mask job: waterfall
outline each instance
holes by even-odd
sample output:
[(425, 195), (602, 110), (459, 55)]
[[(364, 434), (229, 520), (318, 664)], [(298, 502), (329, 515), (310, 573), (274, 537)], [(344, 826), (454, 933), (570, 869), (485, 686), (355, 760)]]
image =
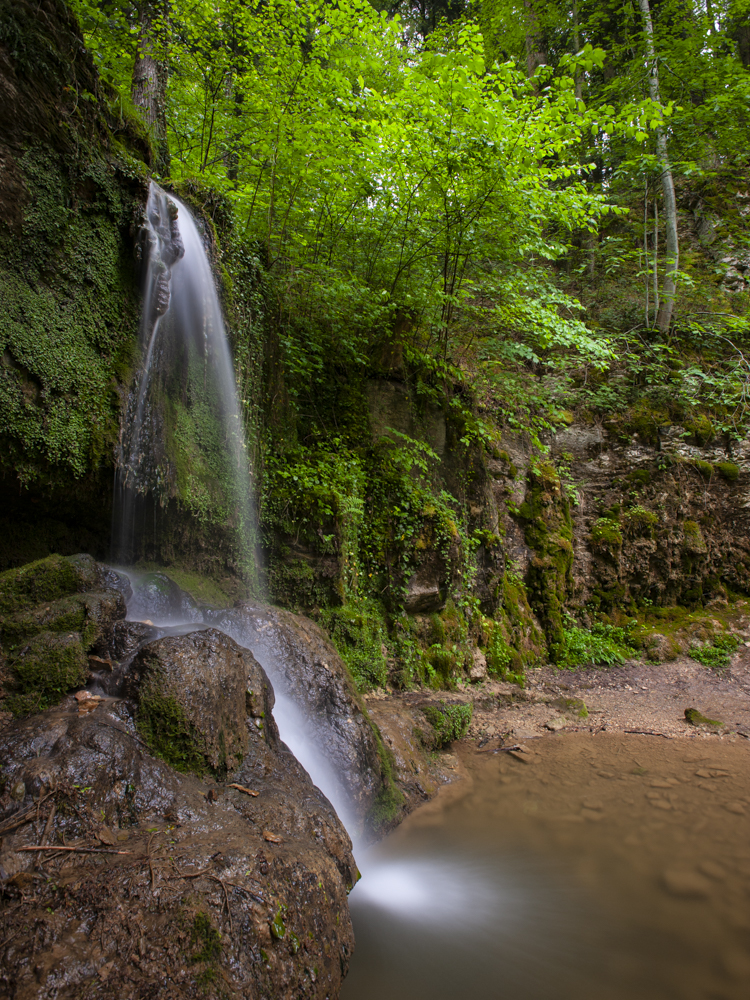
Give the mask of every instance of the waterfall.
[[(151, 182), (142, 242), (146, 269), (140, 343), (143, 363), (130, 396), (121, 435), (114, 505), (112, 544), (114, 562), (127, 568), (141, 560), (163, 564), (182, 559), (192, 529), (160, 546), (159, 534), (165, 517), (172, 517), (174, 500), (202, 523), (194, 525), (196, 535), (205, 531), (212, 518), (230, 523), (246, 580), (255, 578), (255, 518), (249, 466), (230, 350), (212, 272), (196, 222), (184, 203)], [(273, 682), (278, 699), (275, 715), (282, 737), (343, 817), (348, 817), (349, 808), (333, 770), (318, 749), (303, 712), (285, 691), (283, 676), (270, 652), (228, 619), (216, 622), (216, 614), (182, 604), (160, 615), (148, 612), (155, 624), (177, 634), (208, 625), (221, 628), (241, 645), (254, 650)], [(130, 601), (129, 613), (138, 618), (142, 613), (137, 596)], [(129, 570), (127, 574), (138, 592), (140, 572)]]
[(198, 227), (187, 206), (152, 182), (148, 196), (143, 246), (146, 267), (141, 342), (143, 364), (129, 398), (121, 435), (113, 518), (113, 560), (125, 566), (140, 560), (167, 562), (163, 549), (175, 550), (169, 520), (187, 514), (201, 523), (204, 531), (218, 528), (231, 533), (240, 571), (246, 579), (254, 577), (253, 541), (255, 534), (252, 483), (231, 355), (211, 268)]

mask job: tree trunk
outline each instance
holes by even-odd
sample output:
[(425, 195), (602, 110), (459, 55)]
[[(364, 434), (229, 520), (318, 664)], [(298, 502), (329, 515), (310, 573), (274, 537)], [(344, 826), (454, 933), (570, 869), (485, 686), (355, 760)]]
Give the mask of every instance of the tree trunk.
[(154, 144), (156, 157), (155, 167), (160, 174), (168, 176), (170, 171), (170, 158), (166, 122), (166, 93), (168, 78), (168, 52), (167, 23), (169, 15), (169, 0), (142, 0), (138, 8), (139, 36), (132, 78), (132, 95), (135, 106), (141, 109)]
[[(656, 319), (656, 326), (662, 334), (666, 334), (670, 326), (676, 291), (676, 284), (679, 265), (679, 244), (678, 240), (676, 199), (673, 178), (669, 159), (666, 133), (662, 124), (656, 131), (657, 157), (661, 167), (661, 178), (664, 206), (666, 233), (665, 276)], [(644, 26), (649, 67), (649, 89), (651, 100), (661, 105), (657, 61), (655, 49), (649, 0), (639, 0)]]
[(524, 0), (524, 5), (526, 17), (525, 45), (526, 49), (527, 77), (531, 79), (540, 65), (545, 65), (547, 60), (542, 43), (537, 14), (531, 1)]

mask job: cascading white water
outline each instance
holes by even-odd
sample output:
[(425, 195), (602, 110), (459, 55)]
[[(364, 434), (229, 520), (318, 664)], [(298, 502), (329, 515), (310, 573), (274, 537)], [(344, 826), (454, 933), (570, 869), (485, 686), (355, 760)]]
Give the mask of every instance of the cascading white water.
[(185, 205), (152, 182), (148, 198), (145, 229), (146, 277), (141, 343), (145, 361), (129, 403), (121, 437), (113, 527), (113, 557), (119, 564), (131, 564), (141, 558), (162, 561), (156, 524), (173, 499), (201, 521), (232, 528), (244, 576), (252, 576), (255, 562), (253, 549), (254, 525), (252, 481), (230, 350), (212, 272), (197, 224)]
[[(126, 567), (141, 559), (162, 562), (156, 523), (179, 487), (181, 500), (205, 523), (206, 510), (201, 508), (201, 492), (221, 486), (220, 511), (234, 529), (235, 543), (248, 577), (255, 577), (255, 521), (251, 477), (230, 349), (210, 265), (196, 221), (183, 203), (151, 182), (145, 230), (146, 275), (141, 340), (144, 363), (130, 400), (122, 432), (112, 535), (114, 561)], [(284, 689), (284, 680), (270, 653), (228, 622), (206, 621), (197, 605), (162, 618), (151, 613), (150, 621), (175, 633), (216, 623), (240, 644), (252, 649), (272, 680), (277, 696), (275, 716), (282, 738), (336, 809), (351, 831), (349, 807), (336, 776), (318, 748), (308, 720)], [(138, 619), (142, 613), (136, 599), (131, 610)], [(187, 470), (174, 467), (185, 461), (193, 463)]]

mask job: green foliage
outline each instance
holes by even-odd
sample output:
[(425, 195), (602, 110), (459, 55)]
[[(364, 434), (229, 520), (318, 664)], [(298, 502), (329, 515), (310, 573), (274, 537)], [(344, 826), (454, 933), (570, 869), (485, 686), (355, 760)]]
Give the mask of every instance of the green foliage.
[(381, 605), (371, 599), (352, 602), (343, 606), (324, 609), (320, 616), (320, 622), (329, 634), (350, 671), (359, 691), (385, 687), (387, 679), (387, 663), (383, 652), (387, 638), (384, 612)]
[(721, 669), (728, 666), (732, 655), (738, 646), (738, 641), (733, 635), (722, 634), (715, 637), (713, 643), (701, 646), (694, 646), (690, 651), (690, 656), (705, 666), (715, 669)]
[(568, 617), (564, 629), (560, 653), (556, 662), (559, 667), (569, 669), (585, 666), (612, 666), (623, 661), (635, 653), (633, 646), (632, 632), (637, 623), (636, 619), (631, 619), (624, 628), (604, 623), (595, 623), (590, 630), (578, 626), (572, 618)]
[(436, 749), (441, 749), (466, 735), (471, 721), (473, 710), (473, 704), (449, 704), (443, 702), (421, 705), (421, 709), (433, 728), (433, 744)]

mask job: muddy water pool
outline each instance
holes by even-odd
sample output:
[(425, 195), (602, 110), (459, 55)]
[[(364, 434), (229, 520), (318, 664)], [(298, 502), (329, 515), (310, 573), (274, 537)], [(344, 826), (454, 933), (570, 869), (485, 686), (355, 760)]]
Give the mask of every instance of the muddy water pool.
[(746, 1000), (750, 995), (750, 743), (709, 738), (673, 739), (603, 732), (566, 734), (525, 743), (526, 752), (512, 754), (461, 746), (461, 778), (408, 818), (390, 837), (359, 859), (363, 877), (350, 896), (357, 946), (341, 1000), (503, 1000), (586, 998), (685, 1000)]

